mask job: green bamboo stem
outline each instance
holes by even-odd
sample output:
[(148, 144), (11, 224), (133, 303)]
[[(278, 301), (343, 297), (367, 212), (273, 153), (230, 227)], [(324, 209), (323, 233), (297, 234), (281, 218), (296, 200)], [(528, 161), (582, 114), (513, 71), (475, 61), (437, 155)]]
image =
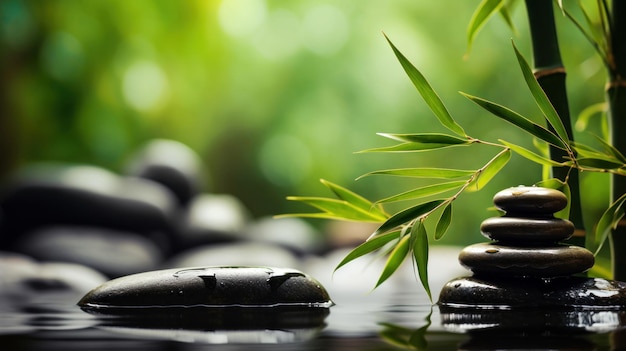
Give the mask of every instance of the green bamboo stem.
[[(566, 87), (566, 71), (562, 63), (554, 18), (552, 1), (540, 0), (526, 0), (526, 5), (530, 27), (533, 50), (533, 58), (535, 69), (535, 76), (560, 117), (570, 138), (573, 139), (573, 134)], [(579, 173), (566, 167), (552, 167), (552, 177), (568, 182), (571, 193), (571, 205), (569, 219), (574, 223), (576, 230), (575, 235), (571, 241), (577, 245), (585, 245), (585, 235), (579, 186)], [(550, 145), (550, 159), (560, 162), (567, 160), (568, 152)]]
[[(624, 133), (626, 133), (626, 2), (622, 0), (614, 0), (612, 4), (611, 29), (609, 65), (609, 81), (607, 85), (606, 97), (609, 106), (608, 115), (611, 128), (611, 140), (614, 146), (623, 153), (626, 153), (626, 139)], [(613, 274), (616, 280), (626, 280), (626, 224), (623, 220), (612, 233), (610, 237)], [(626, 177), (620, 176), (612, 176), (612, 196), (614, 200), (626, 192)]]

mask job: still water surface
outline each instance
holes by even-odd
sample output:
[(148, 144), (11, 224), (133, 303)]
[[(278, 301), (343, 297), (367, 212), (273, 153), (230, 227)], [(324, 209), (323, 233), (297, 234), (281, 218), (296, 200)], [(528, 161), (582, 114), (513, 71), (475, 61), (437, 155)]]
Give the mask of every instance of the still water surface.
[[(366, 261), (356, 262), (333, 274), (333, 268), (345, 252), (338, 252), (335, 256), (308, 262), (302, 270), (315, 277), (326, 287), (335, 305), (320, 315), (291, 318), (298, 323), (287, 325), (273, 316), (270, 308), (267, 313), (269, 324), (254, 322), (216, 327), (215, 321), (196, 313), (192, 319), (176, 316), (164, 319), (146, 318), (102, 318), (84, 312), (75, 305), (85, 293), (99, 284), (82, 280), (76, 286), (84, 285), (82, 289), (67, 289), (60, 286), (42, 284), (15, 289), (8, 285), (6, 272), (0, 272), (0, 309), (0, 350), (280, 350), (397, 350), (401, 349), (424, 350), (615, 350), (626, 349), (626, 314), (622, 311), (487, 311), (483, 313), (451, 312), (432, 304), (416, 279), (410, 265), (403, 267), (378, 289), (372, 290), (381, 267)], [(434, 249), (429, 268), (430, 281), (434, 300), (444, 283), (466, 273), (456, 262), (457, 250)]]
[[(79, 296), (68, 292), (43, 291), (35, 297), (28, 297), (28, 303), (21, 306), (8, 306), (8, 301), (1, 301), (2, 319), (0, 323), (0, 346), (2, 350), (379, 350), (397, 350), (403, 348), (431, 350), (619, 350), (626, 345), (619, 341), (625, 334), (619, 331), (625, 316), (616, 312), (601, 314), (575, 313), (573, 325), (565, 326), (561, 331), (556, 325), (546, 325), (546, 331), (519, 332), (497, 330), (497, 325), (486, 325), (484, 330), (470, 333), (442, 324), (442, 316), (449, 321), (452, 315), (443, 316), (438, 307), (433, 306), (415, 283), (394, 291), (382, 289), (364, 295), (337, 291), (336, 304), (322, 323), (317, 326), (273, 329), (265, 328), (238, 330), (234, 328), (219, 330), (202, 328), (202, 323), (185, 329), (175, 325), (167, 326), (151, 321), (128, 321), (97, 318), (80, 310), (75, 304)], [(520, 330), (534, 322), (520, 320)], [(596, 328), (586, 332), (585, 325), (595, 324)], [(480, 320), (476, 320), (474, 327), (480, 326)]]

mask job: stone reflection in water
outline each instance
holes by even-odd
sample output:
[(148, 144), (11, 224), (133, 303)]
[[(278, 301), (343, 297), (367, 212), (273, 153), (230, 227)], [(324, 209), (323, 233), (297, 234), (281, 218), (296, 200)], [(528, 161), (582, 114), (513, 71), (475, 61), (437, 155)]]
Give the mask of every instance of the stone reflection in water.
[(324, 321), (333, 303), (325, 289), (314, 279), (299, 271), (290, 269), (255, 267), (203, 267), (199, 268), (173, 269), (136, 274), (112, 280), (86, 294), (78, 304), (84, 311), (104, 317), (101, 328), (138, 337), (163, 338), (180, 341), (215, 343), (273, 343), (302, 341), (310, 339), (324, 327)]

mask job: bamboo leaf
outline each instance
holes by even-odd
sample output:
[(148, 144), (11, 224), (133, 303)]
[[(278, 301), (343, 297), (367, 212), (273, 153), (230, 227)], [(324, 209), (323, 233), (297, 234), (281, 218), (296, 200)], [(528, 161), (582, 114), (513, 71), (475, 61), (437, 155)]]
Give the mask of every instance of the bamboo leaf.
[(460, 146), (464, 146), (469, 145), (469, 142), (464, 144), (455, 143), (453, 144), (431, 143), (426, 143), (408, 142), (391, 146), (364, 150), (358, 153), (379, 152), (419, 152), (428, 151), (446, 148)]
[(411, 230), (411, 236), (414, 237), (413, 249), (413, 253), (420, 281), (426, 292), (432, 302), (432, 298), (429, 284), (427, 267), (428, 265), (428, 261), (429, 249), (427, 232), (423, 222), (424, 221), (418, 220)]
[(518, 127), (536, 137), (544, 141), (560, 148), (564, 149), (567, 147), (559, 137), (542, 126), (535, 123), (514, 111), (511, 110), (506, 107), (484, 99), (461, 92), (461, 94), (491, 113), (500, 118)]
[[(579, 31), (587, 40), (597, 52), (603, 61), (607, 68), (611, 66), (610, 65), (605, 49), (600, 41), (596, 40), (594, 33), (591, 33), (585, 29), (582, 25), (571, 13), (564, 9), (563, 9), (565, 14), (572, 23), (577, 27)], [(585, 18), (587, 24), (589, 28), (593, 30), (595, 26), (589, 15), (583, 6), (579, 6)], [(599, 34), (598, 37), (602, 38), (603, 34)]]
[(504, 3), (504, 0), (483, 0), (479, 5), (473, 14), (467, 29), (467, 52), (468, 54), (471, 50), (472, 45), (477, 34), (491, 16), (497, 11), (501, 8)]
[(419, 133), (407, 134), (385, 133), (376, 133), (379, 135), (391, 139), (402, 142), (428, 143), (441, 144), (448, 144), (452, 145), (457, 144), (467, 144), (472, 142), (466, 138), (461, 138), (454, 136), (446, 134), (438, 133)]
[(507, 6), (501, 6), (499, 12), (499, 13), (514, 34), (517, 35), (517, 31), (508, 9)]
[(273, 216), (275, 218), (300, 218), (323, 219), (336, 220), (349, 221), (364, 222), (379, 223), (383, 221), (377, 220), (367, 217), (360, 218), (355, 216), (353, 217), (349, 217), (332, 213), (325, 212), (311, 213), (306, 213), (293, 213), (281, 214)]
[(596, 115), (603, 116), (606, 111), (607, 107), (606, 101), (600, 103), (592, 104), (581, 111), (579, 114), (575, 124), (575, 129), (578, 131), (584, 131), (587, 127), (591, 118)]
[(581, 142), (573, 142), (572, 145), (574, 149), (579, 157), (596, 157), (602, 155), (602, 152), (588, 145), (580, 143)]
[(595, 242), (597, 246), (595, 253), (596, 254), (600, 251), (609, 234), (617, 225), (621, 221), (624, 216), (624, 210), (623, 205), (626, 200), (626, 194), (623, 194), (622, 196), (612, 203), (609, 207), (603, 214), (598, 222), (596, 226), (595, 235)]
[(483, 188), (503, 167), (507, 164), (511, 157), (511, 151), (507, 149), (501, 152), (494, 157), (489, 162), (482, 170), (475, 179), (470, 186), (467, 187), (468, 191), (477, 191)]
[(626, 157), (616, 148), (612, 145), (610, 144), (604, 139), (594, 134), (592, 135), (599, 141), (606, 153), (610, 155), (615, 159), (620, 161), (624, 163), (626, 163)]
[(567, 145), (570, 139), (563, 123), (550, 101), (536, 79), (530, 67), (513, 42), (514, 50), (525, 80), (527, 85), (530, 90), (537, 105), (540, 109), (548, 122), (554, 129), (556, 133), (563, 143), (563, 145)]
[[(358, 221), (379, 222), (385, 221), (387, 217), (381, 217), (378, 213), (359, 208), (344, 200), (319, 197), (287, 197), (288, 200), (301, 202), (324, 211), (327, 215), (320, 217), (318, 214), (316, 218), (334, 218), (338, 219)], [(310, 215), (306, 217), (313, 218)]]
[(408, 191), (392, 196), (377, 201), (377, 203), (386, 203), (399, 201), (412, 200), (429, 196), (442, 193), (453, 189), (457, 189), (466, 184), (466, 181), (452, 181), (454, 182), (449, 182), (430, 185), (418, 188)]
[(586, 158), (578, 158), (577, 160), (578, 164), (585, 167), (589, 167), (599, 169), (617, 169), (626, 166), (623, 162), (620, 162), (603, 158), (590, 158), (584, 157)]
[(430, 85), (426, 79), (416, 67), (411, 64), (408, 60), (394, 45), (386, 35), (385, 37), (392, 48), (394, 53), (412, 82), (424, 100), (443, 126), (460, 136), (466, 136), (465, 132), (461, 126), (454, 120), (438, 95)]
[(507, 142), (503, 140), (498, 140), (502, 143), (508, 147), (513, 151), (523, 157), (529, 160), (542, 165), (553, 166), (565, 166), (569, 163), (565, 162), (560, 163), (539, 155), (520, 146)]
[(451, 223), (452, 215), (452, 203), (449, 203), (444, 209), (437, 223), (435, 230), (435, 237), (434, 235), (435, 240), (440, 240), (444, 235), (449, 227)]
[(385, 233), (413, 220), (419, 217), (427, 214), (432, 211), (440, 205), (444, 200), (440, 199), (427, 202), (408, 208), (397, 213), (390, 218), (379, 227), (370, 237), (371, 238), (375, 237), (381, 234)]
[(352, 205), (358, 208), (379, 218), (383, 221), (389, 216), (377, 206), (375, 206), (372, 202), (357, 194), (345, 188), (326, 180), (322, 179), (321, 178), (320, 182), (330, 189), (338, 198), (346, 201)]
[(366, 241), (355, 248), (347, 255), (343, 259), (335, 268), (334, 271), (338, 270), (340, 268), (350, 262), (356, 259), (381, 248), (393, 240), (398, 240), (400, 236), (400, 231), (394, 231), (386, 234), (375, 237), (370, 240)]
[(356, 179), (368, 176), (375, 175), (386, 175), (406, 177), (425, 178), (435, 178), (450, 179), (470, 176), (476, 172), (475, 170), (462, 170), (454, 169), (432, 168), (406, 168), (402, 169), (393, 169), (374, 171), (365, 174)]
[(409, 244), (410, 235), (406, 235), (402, 237), (393, 250), (390, 254), (385, 264), (383, 271), (380, 276), (378, 281), (375, 286), (375, 288), (381, 285), (385, 281), (394, 273), (404, 260), (408, 254), (410, 249)]

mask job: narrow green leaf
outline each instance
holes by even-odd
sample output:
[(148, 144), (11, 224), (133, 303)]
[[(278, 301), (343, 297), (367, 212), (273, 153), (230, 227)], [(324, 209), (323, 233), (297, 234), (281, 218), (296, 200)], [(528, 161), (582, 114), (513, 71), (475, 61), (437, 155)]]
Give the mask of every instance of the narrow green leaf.
[(501, 152), (491, 159), (483, 169), (478, 176), (467, 189), (469, 191), (477, 191), (481, 189), (491, 181), (496, 174), (507, 164), (511, 157), (511, 151), (507, 149)]
[(435, 232), (435, 237), (434, 235), (435, 240), (440, 240), (444, 235), (449, 227), (451, 223), (452, 215), (452, 203), (449, 203), (444, 209), (436, 225)]
[(559, 138), (561, 139), (564, 145), (567, 145), (570, 139), (562, 121), (545, 93), (537, 81), (529, 65), (517, 48), (513, 42), (513, 46), (516, 55), (526, 83), (530, 90), (538, 107), (539, 107), (548, 122), (554, 129)]
[(542, 165), (553, 166), (565, 166), (569, 163), (565, 162), (560, 163), (539, 155), (520, 146), (507, 142), (503, 140), (498, 140), (502, 143), (508, 147), (513, 151), (525, 158), (529, 160)]
[(420, 281), (430, 300), (432, 301), (432, 297), (430, 289), (427, 269), (428, 263), (429, 249), (427, 232), (423, 222), (424, 221), (418, 220), (411, 230), (411, 236), (414, 237), (413, 250), (413, 254)]
[[(586, 30), (580, 22), (570, 13), (566, 10), (564, 10), (565, 14), (572, 23), (577, 27), (579, 31), (587, 40), (597, 52), (603, 61), (606, 67), (611, 67), (605, 50), (600, 40), (596, 40), (595, 36), (602, 38), (603, 35), (601, 30), (596, 32), (600, 32), (599, 34), (595, 34), (590, 32)], [(579, 6), (585, 18), (588, 27), (593, 30), (595, 26), (589, 15), (583, 6)]]
[(379, 223), (383, 221), (377, 220), (369, 217), (365, 217), (361, 218), (356, 216), (350, 216), (350, 217), (332, 213), (325, 212), (311, 213), (306, 213), (293, 213), (281, 214), (273, 216), (275, 218), (300, 218), (323, 219), (347, 221)]
[(463, 129), (452, 117), (440, 98), (430, 85), (426, 79), (416, 67), (411, 64), (408, 60), (394, 45), (386, 35), (385, 38), (387, 40), (406, 73), (424, 100), (443, 126), (460, 136), (466, 136), (465, 132)]
[(410, 235), (406, 235), (402, 237), (393, 250), (390, 254), (385, 264), (385, 266), (375, 286), (375, 288), (381, 285), (385, 281), (394, 273), (404, 260), (408, 254), (410, 249), (409, 244)]
[(567, 147), (559, 137), (542, 126), (535, 123), (514, 111), (511, 110), (506, 107), (484, 99), (461, 92), (461, 94), (496, 116), (518, 127), (536, 137), (544, 141), (560, 148), (564, 149)]
[(440, 205), (444, 200), (440, 199), (427, 202), (408, 208), (399, 212), (395, 214), (380, 226), (370, 237), (371, 238), (375, 237), (383, 233), (385, 233), (411, 221), (432, 211)]
[(517, 35), (517, 31), (508, 9), (507, 6), (504, 6), (500, 7), (499, 13), (505, 22), (509, 27), (514, 34)]
[(421, 198), (441, 193), (455, 189), (458, 189), (462, 186), (466, 184), (466, 181), (455, 181), (451, 182), (448, 182), (430, 185), (418, 188), (408, 191), (392, 196), (377, 201), (377, 203), (386, 203), (399, 201), (412, 200)]
[(626, 200), (626, 194), (623, 194), (622, 196), (612, 203), (609, 207), (603, 214), (598, 222), (596, 226), (595, 235), (595, 242), (597, 246), (595, 253), (596, 254), (600, 251), (609, 234), (617, 225), (621, 221), (625, 214), (624, 210), (623, 205)]
[(476, 36), (479, 31), (484, 25), (490, 17), (500, 9), (505, 2), (502, 0), (483, 0), (479, 5), (473, 14), (467, 29), (467, 52), (468, 54), (471, 50), (472, 45)]
[(600, 103), (592, 104), (581, 111), (579, 114), (575, 124), (575, 129), (578, 131), (584, 131), (587, 127), (591, 118), (597, 115), (601, 117), (606, 113), (607, 107), (606, 101)]
[(602, 158), (578, 158), (577, 160), (578, 164), (585, 167), (589, 167), (599, 169), (617, 169), (626, 166), (623, 162), (616, 161)]
[(450, 179), (470, 176), (476, 172), (475, 170), (462, 170), (454, 169), (432, 168), (405, 168), (403, 169), (393, 169), (374, 171), (365, 174), (356, 179), (372, 175), (386, 175), (406, 177), (425, 178), (431, 178)]
[(429, 151), (443, 149), (450, 147), (459, 146), (464, 146), (469, 145), (469, 142), (464, 144), (448, 144), (426, 143), (404, 143), (391, 146), (387, 146), (378, 148), (359, 151), (359, 153), (370, 152), (416, 152)]
[(366, 212), (378, 217), (382, 220), (388, 219), (388, 215), (377, 206), (375, 206), (372, 202), (357, 194), (345, 188), (326, 180), (322, 179), (321, 178), (320, 182), (330, 189), (338, 198), (346, 201), (352, 205), (361, 209)]
[(581, 142), (574, 142), (573, 141), (572, 146), (576, 152), (579, 157), (596, 157), (602, 155), (602, 152), (588, 145), (580, 143)]
[(355, 248), (347, 255), (344, 258), (335, 268), (334, 271), (338, 270), (340, 268), (350, 262), (356, 259), (381, 248), (393, 240), (398, 240), (400, 236), (400, 231), (394, 231), (386, 234), (375, 237), (370, 240), (366, 241)]
[(386, 217), (381, 217), (378, 213), (362, 209), (353, 205), (346, 201), (342, 200), (319, 197), (288, 197), (287, 200), (302, 202), (306, 204), (319, 209), (331, 215), (335, 218), (341, 218), (346, 220), (380, 222), (386, 220)]
[(471, 142), (466, 138), (461, 138), (446, 134), (438, 133), (419, 133), (407, 134), (385, 133), (376, 133), (379, 135), (391, 139), (398, 141), (405, 142), (425, 143), (444, 144), (448, 144), (452, 145), (457, 144), (467, 144)]
[(593, 135), (599, 142), (603, 147), (603, 148), (607, 154), (611, 155), (615, 159), (622, 162), (622, 163), (626, 163), (626, 157), (616, 148), (612, 145), (610, 144), (604, 139), (594, 134)]

